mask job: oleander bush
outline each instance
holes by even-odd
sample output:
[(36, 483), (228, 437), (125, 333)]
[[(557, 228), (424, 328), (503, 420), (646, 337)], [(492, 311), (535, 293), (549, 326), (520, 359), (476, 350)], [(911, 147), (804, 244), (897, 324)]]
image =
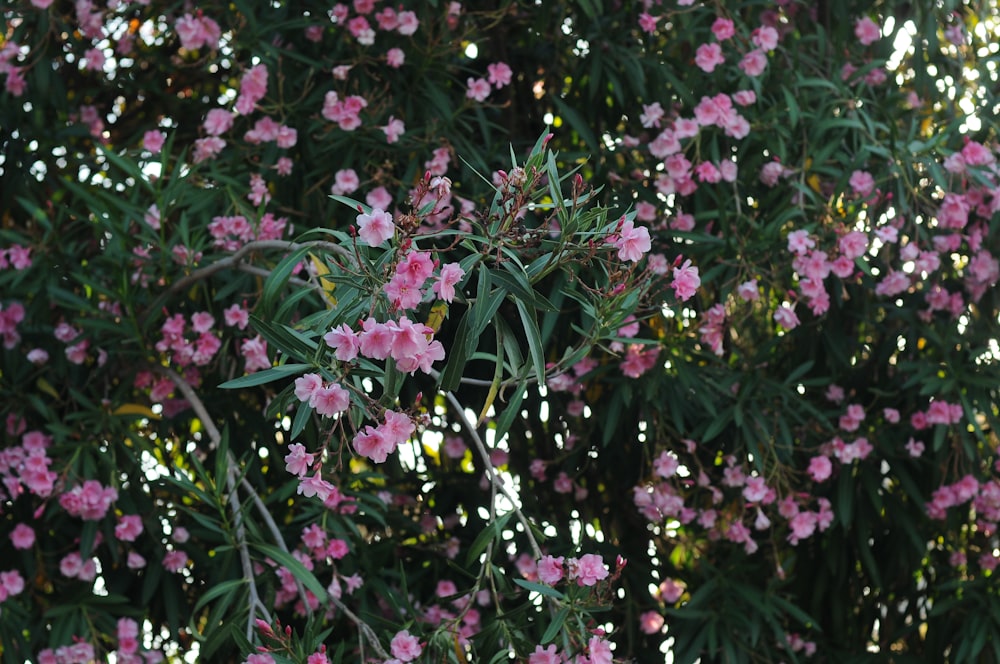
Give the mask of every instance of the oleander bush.
[(1000, 177), (997, 128), (1000, 15), (990, 2), (689, 0), (234, 2), (11, 0), (0, 11), (0, 416), (0, 660), (21, 663), (202, 661), (253, 664), (367, 662), (966, 662), (1000, 661), (1000, 442), (998, 310)]

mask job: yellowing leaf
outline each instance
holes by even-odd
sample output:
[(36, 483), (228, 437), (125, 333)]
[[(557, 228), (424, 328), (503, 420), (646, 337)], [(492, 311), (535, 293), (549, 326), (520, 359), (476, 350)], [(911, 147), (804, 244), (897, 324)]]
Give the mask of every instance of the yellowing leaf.
[(61, 399), (58, 393), (50, 383), (43, 378), (39, 378), (36, 383), (38, 389), (56, 399)]
[(806, 178), (806, 182), (811, 189), (818, 193), (820, 192), (820, 179), (818, 175), (812, 174)]
[(160, 416), (155, 413), (147, 406), (135, 403), (131, 403), (127, 404), (124, 404), (115, 409), (112, 414), (116, 416), (139, 415), (154, 420), (159, 420)]
[(325, 262), (313, 254), (309, 254), (310, 259), (314, 268), (318, 280), (323, 291), (323, 296), (330, 309), (336, 306), (336, 300), (332, 295), (337, 284), (328, 279), (322, 277), (331, 273)]
[(439, 330), (448, 312), (448, 304), (442, 301), (433, 306), (427, 318), (426, 325), (431, 328), (436, 332)]

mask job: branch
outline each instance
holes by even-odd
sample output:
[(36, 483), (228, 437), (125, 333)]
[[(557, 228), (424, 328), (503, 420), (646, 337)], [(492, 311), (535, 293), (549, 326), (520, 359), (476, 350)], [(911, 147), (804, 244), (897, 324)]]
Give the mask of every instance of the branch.
[(333, 252), (353, 261), (355, 257), (348, 250), (336, 243), (325, 241), (314, 241), (299, 243), (280, 240), (259, 240), (247, 243), (233, 253), (210, 264), (198, 269), (173, 283), (165, 292), (158, 297), (150, 307), (148, 311), (156, 311), (172, 295), (184, 290), (192, 284), (209, 277), (217, 272), (227, 269), (239, 267), (242, 261), (250, 254), (257, 251), (280, 250), (291, 252), (304, 247), (312, 247)]
[(453, 392), (449, 391), (445, 393), (446, 398), (456, 411), (473, 440), (476, 448), (486, 468), (487, 477), (491, 483), (511, 504), (515, 515), (524, 528), (531, 547), (537, 560), (541, 558), (543, 554), (533, 534), (529, 523), (521, 510), (494, 469), (485, 445), (474, 424), (466, 416), (463, 407)]
[[(226, 483), (229, 496), (228, 500), (235, 524), (235, 537), (244, 579), (249, 583), (250, 609), (246, 629), (247, 641), (252, 638), (255, 619), (258, 614), (270, 624), (272, 617), (260, 598), (250, 557), (241, 507), (236, 489), (237, 479), (236, 461), (231, 453), (227, 451), (227, 462)], [(202, 401), (188, 382), (174, 370), (165, 366), (162, 371), (172, 380), (177, 388), (191, 405), (211, 439), (211, 449), (215, 449), (221, 444), (222, 436)]]

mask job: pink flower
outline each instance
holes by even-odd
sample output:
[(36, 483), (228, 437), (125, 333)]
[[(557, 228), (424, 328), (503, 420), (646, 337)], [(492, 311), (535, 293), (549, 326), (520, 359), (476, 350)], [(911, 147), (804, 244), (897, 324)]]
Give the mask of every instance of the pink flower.
[(814, 482), (822, 482), (829, 478), (832, 472), (832, 463), (827, 456), (816, 456), (811, 458), (807, 471)]
[(321, 387), (313, 394), (310, 404), (319, 415), (326, 417), (336, 415), (347, 410), (350, 405), (350, 398), (349, 393), (336, 383), (330, 385)]
[(275, 664), (273, 657), (268, 654), (250, 654), (242, 664)]
[(552, 586), (556, 585), (562, 579), (564, 574), (563, 567), (564, 559), (562, 556), (558, 557), (554, 557), (550, 555), (546, 555), (539, 559), (537, 566), (537, 572), (539, 580), (543, 583)]
[(700, 280), (699, 271), (697, 267), (691, 265), (691, 260), (687, 259), (680, 267), (673, 268), (673, 276), (672, 287), (677, 298), (685, 302), (694, 295), (700, 285)]
[(246, 328), (249, 322), (249, 313), (242, 307), (238, 304), (234, 304), (223, 311), (224, 321), (227, 326), (235, 326), (242, 330)]
[(394, 337), (394, 329), (385, 323), (380, 323), (369, 317), (362, 322), (362, 331), (359, 335), (359, 351), (361, 355), (373, 359), (383, 360), (389, 357)]
[(418, 658), (422, 652), (422, 647), (416, 637), (412, 635), (406, 630), (402, 630), (394, 635), (390, 645), (392, 656), (403, 662), (409, 662)]
[(732, 38), (735, 34), (735, 29), (733, 21), (729, 19), (720, 17), (713, 22), (711, 29), (716, 39), (720, 41), (724, 41)]
[(29, 549), (33, 546), (36, 537), (33, 529), (25, 523), (18, 523), (12, 530), (9, 536), (15, 549), (24, 550)]
[(640, 29), (647, 34), (653, 34), (656, 30), (656, 25), (660, 18), (660, 17), (650, 15), (649, 13), (644, 12), (640, 14), (638, 22)]
[(432, 288), (433, 292), (442, 300), (449, 303), (453, 301), (455, 294), (455, 287), (465, 274), (459, 263), (448, 263), (441, 267), (438, 279), (434, 284)]
[(780, 307), (774, 314), (774, 320), (782, 327), (787, 330), (791, 330), (798, 326), (800, 322), (793, 308), (786, 304)]
[(754, 77), (761, 75), (767, 66), (767, 57), (764, 51), (760, 49), (754, 49), (743, 56), (738, 66), (742, 70), (749, 76)]
[(25, 585), (24, 580), (20, 573), (16, 570), (8, 570), (10, 571), (0, 572), (0, 597), (13, 596), (20, 594), (24, 589)]
[(488, 78), (488, 82), (493, 85), (496, 89), (500, 89), (511, 83), (512, 77), (512, 70), (506, 63), (500, 62), (487, 65)]
[(600, 555), (592, 554), (586, 554), (574, 561), (570, 560), (570, 567), (574, 572), (573, 576), (576, 580), (579, 586), (594, 586), (599, 581), (608, 577), (609, 573)]
[(185, 14), (182, 18), (178, 19), (175, 26), (182, 48), (189, 50), (196, 50), (206, 46), (214, 50), (218, 47), (218, 43), (221, 36), (221, 30), (218, 24), (210, 18), (203, 16), (193, 17), (189, 14)]
[(695, 62), (700, 69), (707, 73), (713, 72), (716, 67), (725, 62), (720, 45), (716, 43), (703, 44), (698, 47), (696, 51)]
[(403, 65), (405, 61), (405, 53), (400, 49), (395, 47), (388, 50), (386, 54), (386, 60), (388, 65), (392, 68), (397, 69)]
[(206, 133), (212, 136), (218, 136), (226, 132), (232, 127), (234, 117), (233, 113), (225, 109), (219, 108), (214, 108), (208, 112), (203, 123), (203, 127)]
[(333, 329), (324, 336), (324, 341), (331, 347), (335, 349), (335, 357), (341, 361), (351, 361), (357, 356), (360, 348), (360, 341), (358, 335), (345, 323)]
[(392, 116), (390, 116), (387, 124), (381, 128), (386, 137), (387, 143), (392, 144), (398, 142), (400, 136), (405, 133), (405, 126), (402, 121)]
[(741, 90), (736, 92), (732, 96), (733, 102), (738, 105), (744, 107), (752, 105), (756, 102), (756, 94), (754, 90)]
[(869, 172), (861, 170), (855, 170), (850, 177), (849, 183), (856, 195), (862, 198), (868, 198), (874, 189), (874, 181), (873, 177)]
[(323, 387), (323, 380), (321, 376), (315, 373), (309, 373), (300, 377), (295, 380), (295, 396), (302, 402), (311, 404), (316, 394)]
[(563, 664), (564, 658), (559, 654), (556, 645), (550, 645), (544, 650), (541, 645), (536, 645), (535, 651), (528, 656), (528, 664)]
[(839, 247), (842, 255), (851, 261), (863, 255), (868, 250), (868, 239), (866, 235), (859, 231), (851, 231), (839, 239)]
[(878, 24), (874, 22), (871, 18), (865, 16), (856, 21), (854, 30), (854, 34), (861, 44), (866, 46), (873, 43), (881, 38), (881, 30)]
[(613, 660), (613, 654), (609, 643), (604, 639), (596, 635), (591, 637), (588, 643), (589, 656), (587, 660), (588, 664), (612, 664)]
[(925, 447), (923, 442), (918, 441), (911, 437), (906, 444), (905, 448), (912, 458), (917, 458), (923, 454)]
[(286, 471), (299, 477), (304, 477), (310, 468), (313, 462), (313, 455), (306, 453), (305, 448), (302, 444), (294, 443), (289, 446), (289, 451), (285, 458)]
[(354, 449), (359, 454), (368, 458), (377, 463), (382, 463), (387, 459), (389, 454), (395, 450), (396, 446), (393, 442), (387, 439), (383, 432), (369, 425), (365, 427), (355, 435), (353, 442)]
[(360, 180), (356, 172), (352, 169), (340, 169), (335, 174), (334, 178), (335, 182), (331, 189), (331, 193), (335, 195), (343, 195), (352, 193), (357, 190), (360, 185)]
[(297, 489), (298, 494), (308, 498), (314, 496), (318, 497), (320, 501), (325, 501), (334, 489), (333, 485), (322, 479), (321, 471), (317, 470), (313, 476), (300, 479)]
[(165, 554), (162, 562), (163, 566), (168, 572), (177, 573), (186, 567), (189, 562), (189, 558), (185, 552), (178, 550), (172, 550)]
[(815, 241), (809, 237), (808, 231), (804, 230), (797, 230), (789, 233), (787, 239), (787, 245), (789, 251), (798, 255), (802, 255), (815, 246)]
[(132, 542), (136, 540), (143, 531), (143, 524), (140, 515), (124, 515), (119, 518), (118, 523), (115, 528), (115, 537), (120, 541)]
[(414, 35), (419, 26), (419, 22), (416, 15), (413, 11), (400, 11), (396, 16), (398, 23), (396, 30), (400, 34), (406, 36)]
[(156, 130), (145, 131), (143, 138), (143, 148), (151, 152), (155, 153), (161, 150), (166, 138), (166, 134), (164, 132)]
[(143, 569), (146, 565), (146, 561), (141, 555), (133, 551), (128, 553), (127, 560), (127, 567), (132, 570)]
[(789, 523), (791, 531), (788, 536), (788, 541), (794, 546), (802, 539), (808, 538), (814, 533), (817, 526), (817, 514), (810, 511), (801, 511), (792, 517)]
[(778, 41), (778, 32), (773, 27), (767, 26), (763, 26), (756, 29), (752, 32), (751, 39), (752, 43), (764, 51), (771, 51), (776, 48)]
[(403, 274), (397, 273), (383, 288), (384, 291), (395, 309), (411, 309), (419, 305), (423, 298), (423, 292), (420, 284), (415, 283), (409, 279)]
[(641, 631), (646, 634), (654, 634), (659, 633), (662, 629), (665, 621), (662, 615), (655, 611), (646, 611), (640, 615), (639, 620)]
[(618, 249), (618, 260), (637, 262), (651, 249), (651, 242), (648, 230), (643, 226), (636, 227), (632, 220), (621, 221), (617, 234), (608, 239), (610, 243)]
[(370, 214), (362, 213), (357, 216), (357, 220), (360, 238), (369, 246), (374, 247), (378, 246), (393, 236), (395, 231), (392, 215), (380, 209), (373, 209)]
[(467, 90), (466, 97), (482, 103), (489, 96), (491, 89), (489, 82), (483, 78), (477, 78), (469, 77), (467, 80)]

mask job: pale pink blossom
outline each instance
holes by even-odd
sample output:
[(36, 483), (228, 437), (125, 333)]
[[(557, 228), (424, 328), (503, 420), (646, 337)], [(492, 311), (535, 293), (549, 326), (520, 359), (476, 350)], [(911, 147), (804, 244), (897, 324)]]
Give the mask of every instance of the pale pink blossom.
[(329, 384), (321, 387), (314, 392), (310, 401), (310, 405), (315, 409), (316, 413), (327, 418), (345, 411), (350, 407), (350, 397), (348, 392), (337, 383)]
[(577, 559), (571, 560), (569, 564), (573, 573), (571, 578), (575, 578), (579, 586), (594, 586), (599, 581), (608, 577), (609, 572), (601, 556), (596, 554), (586, 554)]
[(34, 544), (36, 538), (34, 530), (26, 524), (22, 523), (18, 523), (11, 531), (9, 537), (15, 549), (23, 550), (30, 549)]
[(387, 65), (394, 69), (397, 69), (403, 65), (405, 61), (405, 53), (399, 48), (394, 47), (388, 50), (386, 54)]
[(190, 560), (186, 553), (180, 550), (173, 550), (166, 553), (162, 561), (163, 567), (169, 572), (174, 573), (178, 573), (187, 566)]
[(360, 349), (360, 341), (358, 336), (346, 323), (332, 329), (324, 335), (324, 341), (331, 347), (335, 349), (335, 357), (341, 361), (351, 361), (356, 357)]
[(400, 136), (402, 136), (405, 132), (405, 126), (402, 120), (400, 120), (392, 116), (391, 115), (386, 125), (381, 128), (386, 137), (387, 143), (392, 144), (398, 142)]
[(143, 148), (151, 152), (155, 153), (161, 150), (166, 138), (166, 134), (164, 132), (157, 130), (149, 130), (144, 133), (143, 138)]
[(861, 18), (857, 19), (854, 29), (855, 36), (862, 45), (870, 45), (881, 38), (881, 30), (878, 24), (870, 18), (866, 16)]
[(696, 49), (695, 64), (703, 71), (707, 73), (713, 72), (716, 67), (725, 62), (720, 45), (716, 43), (710, 43), (708, 44), (702, 44)]
[(286, 471), (299, 477), (304, 477), (312, 465), (314, 457), (310, 454), (306, 453), (305, 447), (299, 443), (294, 443), (289, 446), (289, 452), (284, 458)]
[(673, 268), (673, 280), (671, 285), (677, 298), (682, 301), (690, 299), (697, 291), (701, 283), (698, 267), (692, 265), (690, 259), (686, 259), (681, 266)]
[(800, 322), (798, 317), (795, 312), (793, 307), (786, 304), (780, 307), (774, 314), (774, 319), (778, 325), (787, 330), (791, 330), (798, 326)]
[(143, 531), (143, 523), (140, 515), (124, 515), (120, 517), (114, 531), (116, 539), (120, 541), (131, 542), (136, 540)]
[(539, 580), (543, 583), (552, 586), (556, 585), (564, 577), (564, 559), (562, 556), (558, 557), (554, 557), (550, 555), (545, 555), (537, 562), (537, 572)]
[(738, 66), (742, 70), (749, 76), (754, 77), (761, 75), (767, 66), (767, 57), (764, 51), (758, 48), (751, 51), (744, 55)]
[(435, 282), (432, 287), (433, 292), (442, 300), (446, 302), (452, 302), (455, 296), (455, 287), (465, 274), (459, 263), (448, 263), (441, 267), (438, 279)]
[(478, 102), (484, 102), (489, 95), (491, 90), (489, 82), (483, 78), (477, 78), (469, 77), (467, 80), (467, 88), (466, 97), (474, 100)]
[(493, 85), (496, 89), (500, 89), (511, 83), (513, 73), (510, 67), (505, 62), (498, 62), (487, 65), (488, 78), (488, 82)]
[(637, 262), (651, 249), (651, 241), (648, 229), (643, 226), (636, 226), (632, 220), (625, 220), (620, 222), (620, 227), (615, 235), (610, 238), (608, 242), (617, 247), (619, 260)]
[(401, 662), (410, 662), (416, 660), (421, 654), (423, 649), (416, 637), (410, 634), (408, 630), (402, 630), (394, 635), (390, 645), (392, 655)]
[(557, 649), (556, 645), (552, 644), (545, 648), (540, 645), (536, 645), (534, 652), (530, 653), (528, 657), (528, 664), (563, 664), (564, 659)]
[(380, 209), (373, 209), (370, 214), (362, 213), (357, 216), (357, 221), (359, 230), (358, 235), (368, 246), (377, 247), (394, 235), (395, 227), (391, 214)]

